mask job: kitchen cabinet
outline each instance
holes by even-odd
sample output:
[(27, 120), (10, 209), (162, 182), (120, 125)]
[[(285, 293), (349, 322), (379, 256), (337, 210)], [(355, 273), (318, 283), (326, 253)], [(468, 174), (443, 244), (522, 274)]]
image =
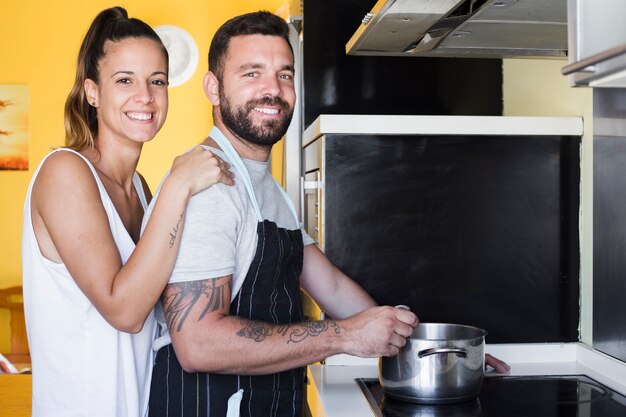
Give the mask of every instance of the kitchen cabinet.
[(423, 322), (446, 322), (474, 325), (488, 330), (487, 343), (574, 342), (578, 340), (579, 306), (579, 273), (578, 224), (579, 202), (579, 152), (582, 123), (579, 118), (452, 117), (444, 116), (322, 116), (305, 131), (303, 145), (305, 226), (332, 262), (358, 282), (381, 304), (405, 304), (411, 306)]
[(623, 17), (626, 13), (626, 2), (619, 0), (568, 0), (567, 6), (568, 12), (568, 32), (569, 64), (563, 68), (562, 73), (569, 76), (570, 84), (574, 86), (587, 86), (601, 88), (626, 88), (626, 27), (623, 23)]
[(593, 266), (593, 344), (595, 348), (626, 362), (626, 310), (624, 302), (626, 291), (626, 259), (624, 255), (626, 248), (626, 176), (626, 121), (625, 117), (626, 101), (626, 89), (594, 89), (594, 188), (593, 233), (594, 243)]

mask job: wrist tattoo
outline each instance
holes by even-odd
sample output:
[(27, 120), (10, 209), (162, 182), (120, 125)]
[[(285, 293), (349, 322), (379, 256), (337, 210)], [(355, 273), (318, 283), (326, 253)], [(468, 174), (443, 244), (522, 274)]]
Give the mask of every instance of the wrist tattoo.
[(174, 246), (183, 217), (183, 213), (181, 213), (178, 221), (170, 234), (170, 238), (169, 247), (171, 248)]

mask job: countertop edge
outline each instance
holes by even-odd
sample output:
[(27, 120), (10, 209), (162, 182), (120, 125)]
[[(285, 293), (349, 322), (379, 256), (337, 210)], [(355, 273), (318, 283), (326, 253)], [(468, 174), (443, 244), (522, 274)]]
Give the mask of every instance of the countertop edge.
[(583, 136), (583, 119), (579, 117), (516, 116), (423, 116), (403, 115), (321, 115), (304, 130), (302, 144), (305, 146), (323, 134), (365, 134), (388, 135), (410, 135), (414, 134), (445, 135), (549, 135)]

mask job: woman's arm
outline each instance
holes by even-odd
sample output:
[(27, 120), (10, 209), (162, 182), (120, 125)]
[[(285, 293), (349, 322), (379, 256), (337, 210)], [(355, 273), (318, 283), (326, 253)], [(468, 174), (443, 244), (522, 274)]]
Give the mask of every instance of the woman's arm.
[(186, 205), (191, 195), (219, 181), (232, 184), (232, 178), (219, 167), (217, 159), (208, 151), (197, 149), (176, 158), (170, 174), (163, 184), (161, 190), (161, 197), (154, 207), (153, 213), (133, 253), (124, 265), (110, 230), (109, 220), (103, 206), (96, 182), (88, 166), (77, 155), (61, 152), (51, 156), (42, 167), (33, 187), (31, 207), (31, 214), (39, 245), (44, 256), (54, 262), (63, 262), (81, 290), (110, 324), (121, 331), (138, 332), (165, 287), (175, 262), (180, 242)]

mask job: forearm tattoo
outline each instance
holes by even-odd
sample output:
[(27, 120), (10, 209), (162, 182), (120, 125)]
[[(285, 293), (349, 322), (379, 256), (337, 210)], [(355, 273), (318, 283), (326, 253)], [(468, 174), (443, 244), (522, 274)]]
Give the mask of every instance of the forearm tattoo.
[(178, 221), (170, 234), (170, 238), (169, 247), (171, 248), (174, 246), (183, 217), (183, 216), (182, 212), (181, 214)]
[(162, 297), (162, 302), (169, 331), (180, 331), (186, 320), (191, 312), (198, 303), (206, 303), (198, 317), (198, 321), (202, 320), (208, 312), (215, 311), (229, 306), (230, 301), (229, 298), (231, 286), (230, 280), (219, 285), (214, 279), (203, 281), (194, 281), (172, 284), (169, 285)]
[(236, 334), (241, 337), (249, 338), (257, 342), (261, 342), (273, 334), (274, 328), (277, 333), (288, 338), (286, 343), (299, 343), (310, 337), (315, 337), (329, 330), (334, 331), (335, 334), (340, 334), (341, 330), (340, 326), (334, 321), (324, 321), (308, 322), (286, 325), (273, 326), (267, 323), (244, 320), (239, 320), (243, 326)]
[(241, 330), (236, 333), (238, 336), (248, 338), (253, 340), (256, 342), (260, 342), (272, 334), (272, 329), (270, 325), (262, 322), (249, 321), (245, 320), (240, 320), (243, 326)]
[(334, 321), (317, 321), (315, 322), (310, 322), (300, 323), (288, 326), (282, 329), (281, 334), (290, 336), (287, 343), (298, 343), (309, 337), (315, 337), (329, 330), (333, 331), (338, 335), (341, 331), (339, 325)]

